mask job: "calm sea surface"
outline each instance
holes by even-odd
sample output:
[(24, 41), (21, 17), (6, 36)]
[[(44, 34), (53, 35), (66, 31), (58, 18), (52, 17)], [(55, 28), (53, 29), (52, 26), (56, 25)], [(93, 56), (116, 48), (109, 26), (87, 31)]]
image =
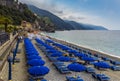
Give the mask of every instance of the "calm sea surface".
[(76, 31), (58, 31), (55, 33), (47, 33), (47, 35), (57, 38), (71, 42), (75, 44), (81, 45), (87, 47), (92, 48), (90, 49), (95, 49), (100, 51), (108, 53), (113, 55), (120, 56), (120, 36), (119, 38), (120, 34), (120, 31), (80, 31), (76, 30), (78, 31), (74, 30)]

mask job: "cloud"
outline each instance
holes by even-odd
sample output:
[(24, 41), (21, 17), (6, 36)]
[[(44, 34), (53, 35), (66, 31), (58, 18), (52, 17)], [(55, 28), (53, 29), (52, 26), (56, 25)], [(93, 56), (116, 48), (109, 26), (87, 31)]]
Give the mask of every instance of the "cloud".
[[(92, 16), (87, 14), (83, 12), (78, 12), (77, 10), (77, 12), (71, 9), (65, 5), (63, 4), (55, 3), (55, 0), (19, 0), (21, 1), (28, 4), (32, 4), (38, 7), (49, 11), (63, 19), (67, 20), (71, 20), (79, 22), (87, 23), (88, 22), (91, 24), (95, 23), (90, 21), (98, 20), (96, 19), (99, 17)], [(86, 2), (88, 0), (80, 0), (78, 1), (82, 1)]]
[[(69, 20), (73, 20), (78, 22), (82, 20), (87, 20), (87, 18), (90, 18), (86, 15), (84, 14), (86, 13), (81, 12), (77, 12), (71, 9), (65, 5), (63, 4), (55, 3), (55, 0), (19, 0), (21, 1), (28, 4), (32, 4), (38, 7), (49, 11), (63, 19)], [(82, 1), (86, 2), (88, 0), (80, 0), (78, 1)]]
[(57, 3), (56, 5), (53, 1), (55, 0), (20, 0), (20, 1), (28, 4), (32, 4), (42, 9), (44, 9), (54, 13), (60, 13), (58, 14), (62, 13), (62, 10), (59, 9), (57, 5)]

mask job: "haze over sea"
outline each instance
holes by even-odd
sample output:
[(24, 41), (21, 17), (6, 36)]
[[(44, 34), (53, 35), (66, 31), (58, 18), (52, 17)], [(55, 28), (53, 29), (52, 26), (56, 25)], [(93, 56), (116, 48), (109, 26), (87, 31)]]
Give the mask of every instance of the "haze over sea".
[(120, 34), (120, 30), (108, 31), (97, 31), (93, 30), (92, 32), (92, 30), (86, 31), (88, 30), (83, 31), (85, 30), (75, 30), (71, 31), (57, 31), (54, 33), (47, 33), (47, 35), (63, 40), (71, 42), (75, 44), (80, 45), (86, 47), (88, 47), (92, 49), (96, 49), (96, 50), (104, 52), (110, 54), (117, 56), (119, 56), (120, 58), (120, 36), (119, 38)]

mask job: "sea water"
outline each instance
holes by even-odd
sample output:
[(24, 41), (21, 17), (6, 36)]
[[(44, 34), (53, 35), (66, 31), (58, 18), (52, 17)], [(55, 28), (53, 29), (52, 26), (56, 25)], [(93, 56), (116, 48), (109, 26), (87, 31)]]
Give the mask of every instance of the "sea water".
[(71, 42), (75, 44), (79, 45), (93, 49), (107, 53), (112, 55), (119, 56), (120, 58), (120, 39), (119, 35), (120, 37), (120, 33), (119, 29), (118, 31), (97, 31), (87, 30), (89, 31), (85, 30), (75, 30), (71, 31), (57, 31), (54, 33), (46, 33), (47, 35), (63, 40)]

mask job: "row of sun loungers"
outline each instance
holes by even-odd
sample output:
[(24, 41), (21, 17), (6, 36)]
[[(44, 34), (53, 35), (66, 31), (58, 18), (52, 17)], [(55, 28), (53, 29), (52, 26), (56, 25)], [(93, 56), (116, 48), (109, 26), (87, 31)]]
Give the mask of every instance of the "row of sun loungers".
[(120, 66), (111, 66), (111, 69), (115, 71), (120, 71)]
[[(92, 73), (92, 76), (97, 79), (101, 81), (109, 81), (111, 79), (109, 77), (104, 74), (99, 74), (95, 73), (95, 69), (91, 67), (86, 67), (86, 72), (91, 73)], [(79, 77), (76, 77), (66, 76), (67, 81), (82, 81), (84, 80)], [(106, 58), (101, 58), (101, 60), (108, 61), (112, 60), (109, 58), (104, 57)], [(58, 66), (62, 66), (62, 64), (60, 63), (55, 64), (54, 62), (54, 65)], [(89, 62), (89, 64), (94, 64), (96, 62)], [(98, 57), (100, 56), (96, 56), (96, 58)]]
[[(47, 57), (53, 62), (53, 64), (57, 69), (59, 71), (62, 73), (69, 73), (70, 72), (67, 68), (63, 63), (64, 62), (56, 62), (57, 60), (57, 58), (53, 57), (50, 56), (50, 52), (49, 55), (46, 54), (48, 54), (45, 50), (44, 52), (45, 52)], [(90, 55), (94, 57), (96, 57), (96, 60), (98, 57), (99, 60), (104, 61), (110, 62), (111, 64), (115, 65), (115, 66), (111, 66), (111, 69), (116, 71), (120, 70), (120, 66), (116, 66), (117, 65), (120, 65), (120, 62), (118, 61), (114, 61), (110, 58), (104, 57), (101, 55), (97, 55), (99, 54), (94, 55), (90, 53), (88, 54), (84, 54), (86, 55)], [(111, 79), (109, 77), (104, 74), (99, 74), (95, 73), (95, 69), (91, 67), (87, 67), (86, 70), (87, 71), (85, 72), (92, 73), (92, 76), (97, 79), (101, 81), (108, 81)], [(67, 81), (84, 81), (82, 80), (76, 80), (74, 77), (66, 76)], [(71, 53), (73, 52), (69, 50), (65, 51), (65, 48), (61, 50), (63, 50), (66, 52)], [(93, 64), (96, 62), (89, 62), (89, 64)], [(55, 46), (59, 46), (55, 43), (53, 43), (53, 45), (56, 44)], [(73, 53), (72, 55), (74, 55)]]
[(112, 63), (114, 65), (120, 65), (120, 62), (119, 61), (115, 61), (111, 60), (110, 63)]
[[(47, 56), (49, 60), (53, 62), (53, 64), (59, 72), (63, 74), (70, 73), (71, 73), (69, 69), (68, 71), (68, 69), (64, 64), (63, 62), (58, 62), (57, 57), (52, 57), (51, 54), (52, 51), (56, 51), (55, 50), (53, 47), (54, 50), (46, 51), (48, 50), (44, 49), (44, 47), (38, 44), (36, 45), (40, 48), (42, 48), (42, 50), (44, 53), (45, 55), (46, 53), (46, 57)], [(74, 61), (76, 59), (71, 59)]]
[(110, 79), (107, 75), (103, 74), (92, 73), (92, 76), (97, 79), (101, 81), (109, 81)]
[[(95, 58), (96, 57), (100, 58), (105, 61), (110, 61), (111, 64), (116, 65), (120, 65), (120, 61), (116, 61), (110, 58), (106, 57), (103, 56), (98, 54), (94, 54)], [(78, 50), (82, 50), (83, 53), (86, 53), (90, 55), (93, 55), (92, 53), (84, 51), (84, 50), (76, 48), (75, 46), (68, 46), (74, 49), (80, 51)]]
[(95, 71), (95, 69), (91, 67), (86, 67), (86, 72), (90, 73), (94, 73)]

